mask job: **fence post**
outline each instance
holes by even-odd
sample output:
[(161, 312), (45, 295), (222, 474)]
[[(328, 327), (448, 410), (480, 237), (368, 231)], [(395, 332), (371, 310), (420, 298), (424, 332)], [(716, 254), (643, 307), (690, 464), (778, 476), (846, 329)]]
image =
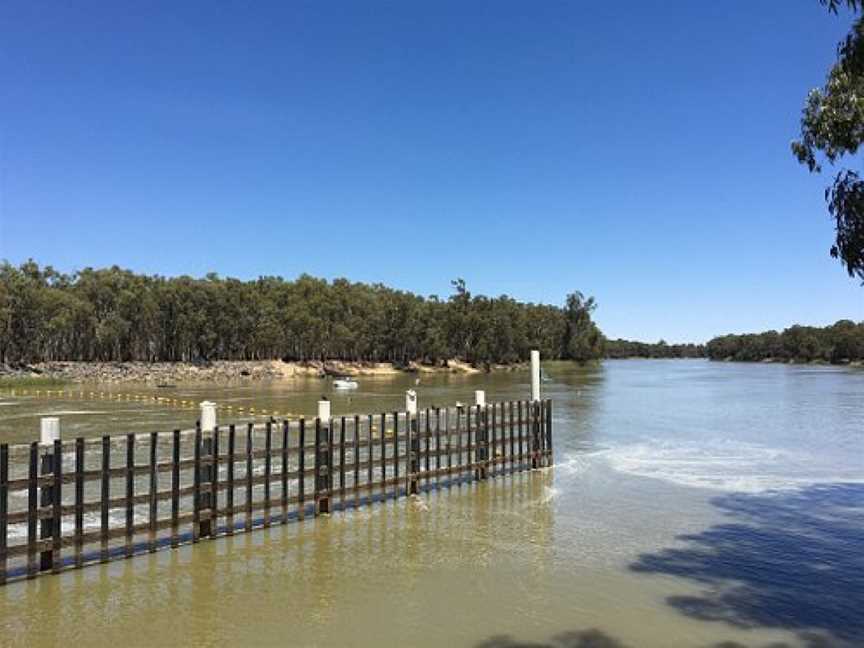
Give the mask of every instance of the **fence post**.
[[(491, 437), (490, 442), (490, 452), (489, 457), (491, 457), (491, 472), (493, 476), (497, 475), (499, 469), (498, 462), (499, 457), (498, 453), (500, 449), (498, 441), (497, 424), (497, 408), (495, 403), (492, 403), (491, 408), (491, 419), (486, 419), (490, 424)], [(489, 459), (487, 457), (487, 464), (489, 463)], [(502, 414), (502, 423), (503, 421), (503, 412)]]
[(298, 506), (298, 519), (301, 520), (305, 519), (305, 463), (306, 455), (305, 432), (305, 418), (299, 419), (298, 442), (298, 460), (297, 464), (298, 480), (297, 492)]
[(535, 470), (540, 467), (540, 404), (536, 401), (532, 401), (528, 406), (531, 412), (531, 417), (531, 470)]
[(330, 448), (329, 438), (331, 425), (331, 405), (328, 399), (318, 401), (318, 414), (315, 424), (315, 515), (330, 513), (330, 493), (332, 482)]
[(214, 527), (214, 521), (212, 517), (216, 493), (213, 489), (214, 479), (213, 450), (213, 437), (216, 433), (216, 404), (209, 401), (202, 401), (200, 405), (200, 426), (202, 434), (201, 451), (201, 464), (199, 480), (199, 488), (204, 487), (210, 489), (200, 494), (200, 505), (199, 514), (206, 512), (208, 519), (199, 522), (199, 537), (211, 537)]
[(201, 423), (199, 419), (196, 423), (194, 438), (194, 454), (193, 477), (193, 510), (192, 541), (197, 543), (200, 536), (201, 528), (200, 512), (201, 510), (201, 490), (202, 472), (201, 461), (202, 439)]
[(488, 445), (487, 409), (485, 395), (485, 391), (481, 390), (475, 390), (475, 409), (476, 415), (475, 424), (476, 428), (475, 437), (475, 460), (477, 467), (475, 470), (475, 480), (485, 480), (487, 475)]
[(419, 453), (420, 449), (417, 414), (417, 395), (415, 390), (407, 390), (405, 397), (407, 430), (409, 453), (408, 478), (408, 495), (418, 494)]
[[(63, 455), (54, 452), (55, 442), (60, 441), (60, 420), (56, 417), (43, 417), (40, 422), (40, 477), (54, 476), (55, 470), (55, 464)], [(40, 508), (54, 505), (55, 498), (59, 495), (59, 483), (54, 479), (51, 485), (45, 485), (40, 488)], [(40, 530), (39, 536), (40, 540), (51, 539), (59, 529), (54, 530), (54, 521), (53, 517), (42, 517), (39, 524)], [(54, 551), (46, 550), (40, 553), (40, 571), (52, 570), (54, 566)]]
[(0, 586), (5, 585), (7, 577), (7, 564), (8, 560), (7, 556), (8, 511), (8, 503), (9, 459), (9, 451), (8, 444), (0, 444)]

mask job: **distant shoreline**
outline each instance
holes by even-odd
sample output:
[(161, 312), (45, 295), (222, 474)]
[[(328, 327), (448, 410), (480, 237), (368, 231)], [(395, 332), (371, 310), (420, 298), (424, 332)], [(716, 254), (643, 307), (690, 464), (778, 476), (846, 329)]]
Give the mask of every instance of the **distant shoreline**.
[[(450, 360), (434, 365), (412, 362), (402, 365), (386, 362), (338, 361), (298, 361), (264, 360), (258, 361), (220, 360), (200, 363), (176, 362), (106, 362), (60, 361), (11, 366), (0, 366), (0, 379), (6, 383), (20, 382), (85, 383), (145, 383), (159, 385), (169, 385), (177, 383), (217, 382), (275, 381), (343, 375), (348, 376), (395, 376), (413, 373), (425, 373), (479, 374), (487, 370), (458, 360)], [(526, 363), (515, 363), (511, 365), (489, 365), (488, 371), (509, 371), (525, 369)]]
[(812, 360), (778, 358), (772, 357), (754, 360), (744, 359), (737, 359), (733, 357), (717, 358), (708, 357), (707, 359), (713, 362), (722, 362), (752, 364), (777, 364), (798, 365), (835, 366), (858, 367), (864, 367), (864, 361), (860, 360), (846, 360), (838, 362), (833, 362), (829, 360), (821, 359), (810, 359)]

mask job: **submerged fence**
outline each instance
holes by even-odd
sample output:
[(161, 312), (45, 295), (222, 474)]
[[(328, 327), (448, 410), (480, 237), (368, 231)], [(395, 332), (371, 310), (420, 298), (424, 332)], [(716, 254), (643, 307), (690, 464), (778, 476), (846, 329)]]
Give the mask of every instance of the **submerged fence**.
[(552, 451), (552, 400), (535, 400), (428, 409), (417, 412), (399, 412), (219, 427), (143, 435), (134, 434), (54, 441), (53, 445), (0, 445), (0, 583), (60, 571), (273, 525), (439, 487), (551, 465)]

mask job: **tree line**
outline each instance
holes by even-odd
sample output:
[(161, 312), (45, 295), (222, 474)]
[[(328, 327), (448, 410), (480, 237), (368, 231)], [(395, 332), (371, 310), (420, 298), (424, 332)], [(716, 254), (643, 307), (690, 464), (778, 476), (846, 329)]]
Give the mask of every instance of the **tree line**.
[(779, 332), (772, 330), (756, 334), (728, 335), (717, 337), (709, 341), (706, 346), (707, 356), (713, 360), (726, 360), (751, 361), (776, 360), (791, 362), (823, 361), (838, 364), (864, 360), (864, 322), (856, 323), (850, 320), (841, 320), (830, 326), (824, 327), (813, 327), (796, 325)]
[(452, 282), (453, 293), (446, 298), (426, 297), (376, 284), (364, 284), (337, 278), (331, 282), (304, 274), (294, 281), (272, 276), (245, 281), (209, 274), (203, 278), (145, 275), (114, 267), (65, 274), (31, 260), (18, 266), (0, 263), (0, 361), (8, 364), (47, 361), (158, 361), (261, 360), (265, 359), (374, 361), (439, 363), (453, 357), (477, 365), (518, 362), (528, 359), (530, 349), (539, 349), (544, 358), (588, 361), (602, 357), (604, 337), (591, 317), (597, 303), (578, 292), (568, 295), (564, 307), (520, 302), (505, 295), (495, 298), (470, 293), (462, 279)]
[(605, 341), (605, 357), (612, 359), (635, 358), (675, 359), (690, 358), (700, 358), (705, 357), (705, 346), (700, 344), (670, 344), (661, 339), (658, 343), (650, 343), (621, 339), (609, 340)]

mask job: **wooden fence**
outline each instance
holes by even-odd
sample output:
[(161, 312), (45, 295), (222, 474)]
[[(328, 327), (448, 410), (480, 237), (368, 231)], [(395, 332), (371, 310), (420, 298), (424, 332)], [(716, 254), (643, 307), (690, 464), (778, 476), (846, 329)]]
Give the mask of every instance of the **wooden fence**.
[(550, 400), (493, 403), (483, 406), (426, 409), (415, 415), (399, 412), (274, 423), (222, 426), (214, 430), (120, 435), (55, 441), (53, 446), (0, 444), (0, 583), (60, 571), (262, 527), (440, 487), (552, 465), (552, 405)]

